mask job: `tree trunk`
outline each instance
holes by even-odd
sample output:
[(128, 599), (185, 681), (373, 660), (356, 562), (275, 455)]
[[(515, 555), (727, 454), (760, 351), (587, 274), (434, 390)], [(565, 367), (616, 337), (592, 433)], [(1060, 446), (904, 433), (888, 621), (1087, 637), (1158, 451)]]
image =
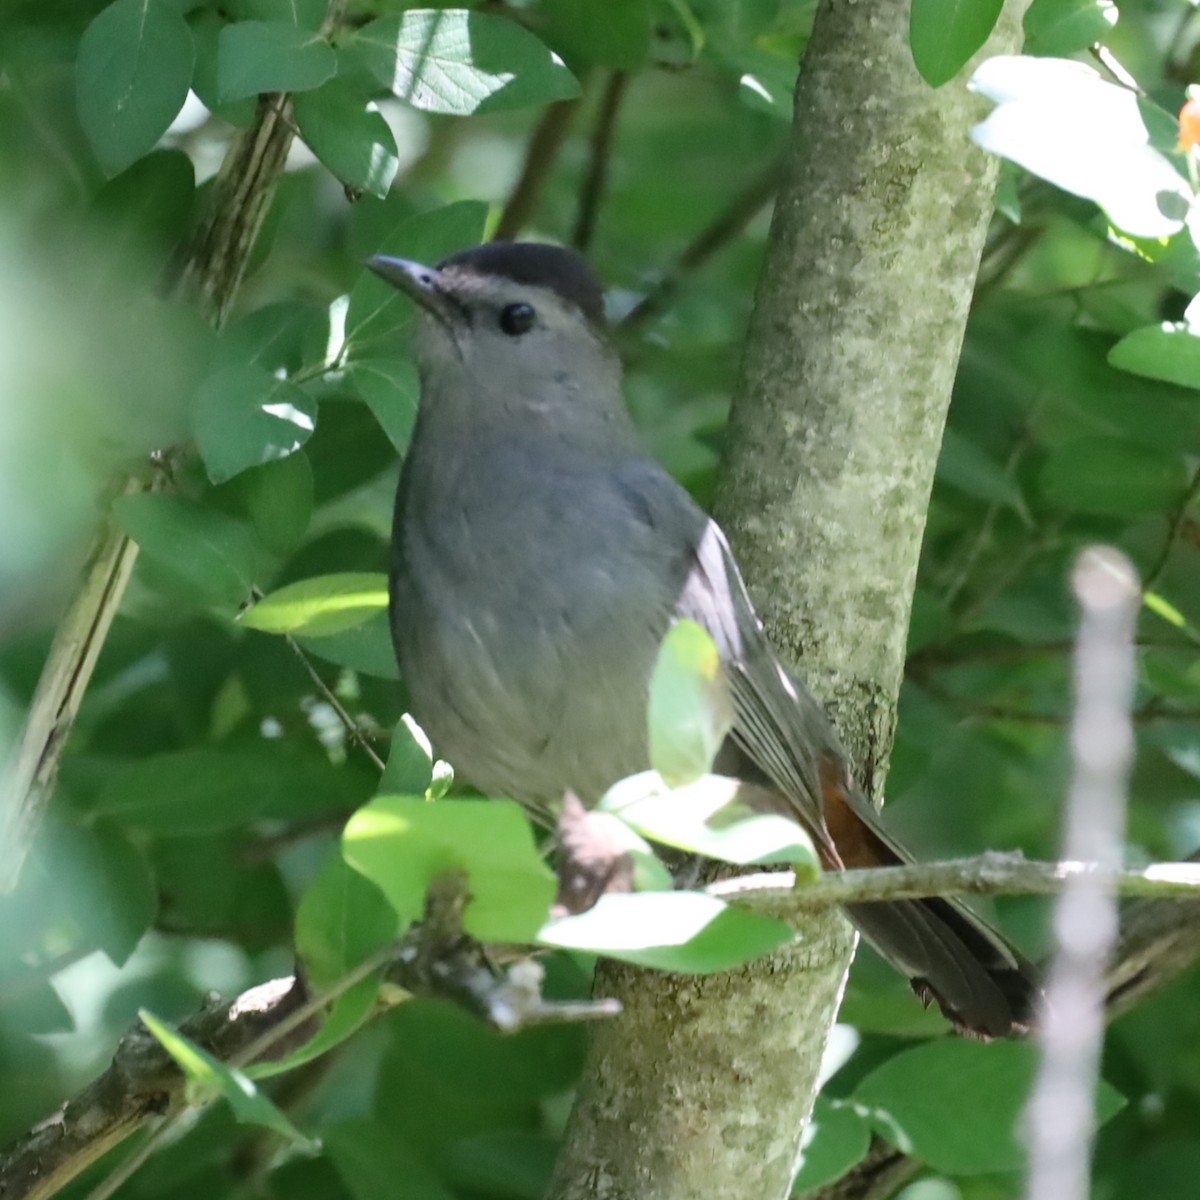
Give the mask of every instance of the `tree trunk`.
[[(822, 0), (797, 89), (793, 133), (732, 415), (719, 511), (774, 643), (802, 666), (814, 691), (827, 704), (870, 792), (880, 797), (891, 745), (910, 608), (930, 489), (981, 250), (992, 207), (996, 167), (967, 138), (982, 106), (964, 87), (970, 69), (936, 92), (918, 78), (908, 45), (908, 4), (875, 0)], [(855, 940), (843, 917), (819, 915), (799, 943), (730, 975), (689, 979), (607, 964), (598, 972), (597, 994), (618, 996), (626, 1008), (621, 1019), (598, 1028), (550, 1197), (554, 1200), (771, 1200), (788, 1194), (828, 1032), (834, 1020)], [(983, 56), (1018, 50), (1025, 0), (1009, 0)]]

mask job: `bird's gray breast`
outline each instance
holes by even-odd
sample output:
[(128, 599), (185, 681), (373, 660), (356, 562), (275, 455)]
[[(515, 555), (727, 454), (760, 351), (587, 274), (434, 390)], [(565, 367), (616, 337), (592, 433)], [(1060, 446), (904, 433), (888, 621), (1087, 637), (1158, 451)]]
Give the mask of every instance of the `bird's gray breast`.
[(556, 805), (569, 787), (590, 804), (616, 779), (647, 767), (646, 706), (650, 673), (688, 572), (692, 548), (684, 530), (666, 530), (627, 470), (566, 463), (549, 473), (545, 463), (505, 462), (502, 452), (479, 471), (427, 478), (406, 469), (397, 503), (392, 605), (393, 634), (414, 711), (440, 753), (481, 790), (543, 807)]

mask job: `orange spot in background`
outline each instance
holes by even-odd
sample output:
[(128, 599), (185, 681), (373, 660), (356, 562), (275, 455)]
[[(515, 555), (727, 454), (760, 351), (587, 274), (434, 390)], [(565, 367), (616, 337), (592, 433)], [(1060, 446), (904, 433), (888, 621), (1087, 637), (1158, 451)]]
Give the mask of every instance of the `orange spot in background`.
[(1179, 117), (1180, 134), (1179, 141), (1182, 149), (1188, 150), (1200, 144), (1200, 101), (1188, 99), (1180, 110)]

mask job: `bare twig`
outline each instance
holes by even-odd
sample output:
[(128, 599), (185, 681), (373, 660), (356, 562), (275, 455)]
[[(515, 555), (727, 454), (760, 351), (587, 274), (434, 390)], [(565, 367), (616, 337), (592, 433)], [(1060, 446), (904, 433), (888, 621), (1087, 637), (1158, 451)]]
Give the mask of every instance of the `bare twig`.
[(782, 163), (778, 160), (771, 163), (736, 193), (705, 228), (700, 231), (684, 250), (675, 264), (643, 298), (630, 310), (621, 323), (621, 331), (626, 334), (643, 328), (657, 318), (670, 304), (687, 278), (706, 263), (722, 248), (736, 237), (745, 227), (772, 199), (780, 183)]
[(579, 97), (556, 102), (548, 107), (529, 140), (521, 173), (508, 198), (494, 233), (495, 240), (515, 239), (534, 215), (546, 179), (557, 158), (580, 103)]
[(1027, 1112), (1030, 1167), (1027, 1194), (1031, 1200), (1086, 1200), (1090, 1193), (1090, 1153), (1094, 1130), (1094, 1100), (1104, 1028), (1105, 971), (1117, 934), (1117, 913), (1112, 874), (1120, 864), (1125, 824), (1125, 790), (1133, 756), (1134, 736), (1129, 714), (1135, 683), (1133, 636), (1140, 599), (1136, 573), (1124, 555), (1107, 548), (1092, 548), (1082, 553), (1072, 579), (1082, 615), (1075, 661), (1075, 712), (1072, 724), (1074, 771), (1066, 812), (1065, 853), (1103, 865), (1104, 870), (1080, 874), (1069, 880), (1055, 909), (1056, 950), (1038, 1025), (1042, 1061)]
[(371, 745), (368, 735), (343, 706), (335, 694), (324, 681), (298, 642), (290, 635), (286, 635), (286, 642), (299, 659), (310, 679), (341, 722), (351, 741), (359, 746), (382, 775), (386, 764)]
[(706, 890), (711, 894), (759, 908), (772, 908), (786, 921), (791, 913), (799, 923), (814, 909), (862, 902), (972, 895), (1056, 895), (1075, 879), (1099, 880), (1120, 896), (1178, 900), (1200, 901), (1200, 863), (1159, 863), (1141, 870), (1123, 869), (1077, 860), (1050, 862), (1028, 860), (1019, 854), (991, 852), (976, 857), (940, 862), (828, 872), (813, 881), (797, 884), (794, 874), (786, 871), (757, 873), (714, 882)]
[(592, 135), (589, 161), (580, 194), (577, 216), (571, 243), (578, 250), (586, 252), (592, 241), (608, 177), (617, 119), (630, 79), (627, 72), (613, 71), (604, 90)]

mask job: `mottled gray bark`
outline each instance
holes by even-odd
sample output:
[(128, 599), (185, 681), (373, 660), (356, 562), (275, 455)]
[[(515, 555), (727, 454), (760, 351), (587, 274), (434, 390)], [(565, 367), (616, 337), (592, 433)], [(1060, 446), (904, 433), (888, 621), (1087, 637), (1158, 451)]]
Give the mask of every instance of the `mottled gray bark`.
[[(933, 92), (915, 72), (907, 42), (908, 4), (895, 0), (822, 0), (797, 90), (794, 129), (733, 411), (719, 512), (775, 643), (801, 664), (816, 693), (827, 703), (871, 793), (880, 795), (891, 743), (911, 600), (930, 487), (994, 189), (995, 167), (967, 139), (981, 108), (959, 79)], [(555, 1200), (770, 1200), (787, 1195), (801, 1135), (814, 1099), (816, 1074), (852, 953), (853, 937), (839, 914), (816, 914), (798, 944), (732, 975), (694, 980), (606, 965), (598, 974), (598, 990), (623, 1000), (627, 1015), (597, 1032), (551, 1196)], [(986, 54), (1017, 49), (1025, 0), (1009, 0)]]

